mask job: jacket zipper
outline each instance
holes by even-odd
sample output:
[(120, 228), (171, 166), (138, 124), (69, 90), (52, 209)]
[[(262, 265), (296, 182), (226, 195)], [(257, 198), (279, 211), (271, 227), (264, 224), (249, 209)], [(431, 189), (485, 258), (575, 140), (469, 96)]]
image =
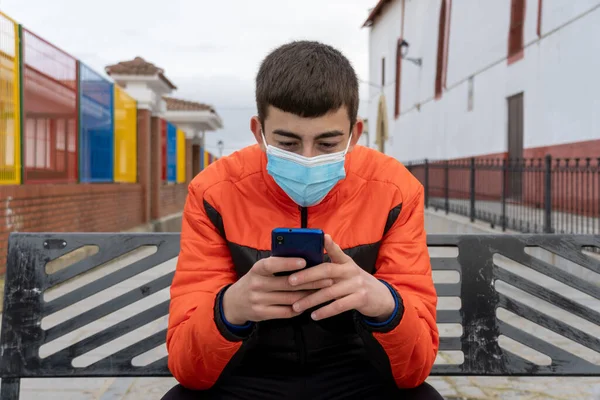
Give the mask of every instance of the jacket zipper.
[[(296, 321), (295, 332), (296, 345), (299, 358), (299, 362), (302, 367), (306, 364), (306, 350), (304, 334), (303, 332), (301, 318), (303, 317), (299, 317)], [(299, 207), (300, 211), (300, 217), (301, 228), (307, 228), (308, 222), (308, 209), (305, 207)]]
[(307, 228), (308, 220), (308, 209), (305, 207), (300, 207), (301, 219), (301, 228)]

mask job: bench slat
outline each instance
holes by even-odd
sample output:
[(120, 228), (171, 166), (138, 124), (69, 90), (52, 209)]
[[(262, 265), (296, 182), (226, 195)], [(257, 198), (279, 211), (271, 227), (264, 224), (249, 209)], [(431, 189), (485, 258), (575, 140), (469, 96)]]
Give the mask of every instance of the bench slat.
[[(174, 273), (172, 272), (157, 279), (145, 285), (143, 290), (136, 288), (128, 292), (77, 316), (77, 318), (65, 321), (47, 330), (45, 340), (49, 342), (78, 329), (125, 307), (133, 303), (158, 292), (170, 286)], [(50, 315), (45, 309), (45, 315)]]
[(62, 360), (70, 358), (76, 358), (112, 341), (121, 337), (153, 320), (165, 315), (168, 313), (169, 302), (167, 301), (155, 306), (127, 319), (109, 327), (66, 348), (44, 359), (43, 363), (49, 366), (62, 364)]
[[(103, 291), (177, 256), (179, 252), (179, 235), (168, 233), (70, 234), (12, 233), (9, 240), (4, 312), (2, 326), (0, 374), (6, 384), (12, 382), (9, 378), (62, 376), (69, 377), (114, 376), (170, 376), (165, 356), (144, 366), (132, 366), (132, 359), (165, 344), (166, 331), (154, 332), (132, 344), (86, 367), (73, 367), (73, 359), (87, 354), (137, 328), (161, 318), (166, 322), (168, 302), (162, 303), (68, 346), (44, 359), (39, 358), (40, 348), (49, 343), (112, 314), (131, 304), (167, 288), (174, 274), (170, 273), (128, 290), (125, 293), (87, 310), (47, 330), (42, 329), (42, 319)], [(545, 375), (600, 376), (600, 366), (589, 362), (577, 355), (554, 345), (545, 338), (526, 332), (524, 327), (499, 320), (496, 314), (497, 307), (503, 307), (525, 319), (545, 327), (594, 351), (600, 352), (600, 342), (593, 336), (569, 325), (555, 316), (547, 316), (515, 299), (497, 292), (494, 283), (501, 280), (525, 292), (599, 326), (600, 319), (597, 310), (579, 304), (543, 285), (499, 267), (494, 262), (494, 255), (499, 254), (520, 264), (519, 268), (544, 274), (600, 301), (600, 286), (559, 267), (525, 253), (525, 248), (531, 246), (539, 247), (577, 264), (584, 270), (600, 272), (600, 262), (580, 252), (584, 246), (600, 248), (600, 236), (566, 235), (428, 235), (428, 244), (433, 251), (442, 247), (455, 247), (458, 251), (458, 257), (432, 257), (432, 270), (437, 271), (457, 271), (461, 279), (458, 283), (435, 282), (439, 298), (461, 297), (461, 310), (438, 310), (438, 324), (460, 324), (463, 328), (461, 337), (440, 337), (441, 363), (434, 366), (432, 375)], [(44, 291), (94, 270), (98, 266), (141, 247), (157, 246), (157, 252), (48, 302), (43, 299)], [(86, 245), (99, 246), (98, 253), (50, 275), (45, 274), (45, 264)], [(544, 366), (525, 360), (517, 350), (500, 346), (499, 336), (508, 337), (550, 357), (553, 363)], [(444, 352), (463, 352), (464, 362), (458, 363), (451, 357), (446, 360)]]
[(523, 303), (500, 294), (499, 299), (498, 306), (503, 308), (517, 315), (567, 338), (597, 352), (600, 352), (600, 339), (599, 339), (565, 323), (549, 315), (537, 311)]
[(509, 351), (504, 351), (510, 355), (510, 362), (507, 361), (508, 373), (514, 372), (514, 374), (519, 374), (523, 372), (523, 365), (526, 365), (527, 370), (531, 371), (535, 371), (535, 374), (548, 375), (553, 375), (558, 365), (562, 363), (569, 363), (574, 372), (576, 370), (579, 376), (596, 376), (599, 374), (593, 370), (598, 367), (580, 358), (573, 360), (571, 353), (565, 351), (526, 332), (500, 321), (499, 326), (501, 332), (517, 341), (525, 343), (530, 347), (544, 354), (553, 354), (553, 363), (547, 366), (535, 364)]
[[(89, 297), (137, 275), (174, 257), (170, 252), (165, 251), (164, 253), (158, 252), (157, 253), (107, 275), (96, 281), (87, 284), (70, 292), (44, 305), (44, 314), (50, 314), (61, 310), (75, 303), (81, 299)], [(104, 257), (101, 264), (104, 264), (112, 259)], [(120, 252), (112, 258), (115, 258), (125, 253)], [(89, 265), (86, 265), (85, 273), (90, 270)], [(63, 270), (64, 271), (73, 267), (70, 267)]]
[(461, 293), (461, 288), (460, 284), (459, 284), (438, 283), (440, 284), (435, 284), (435, 286), (438, 297), (460, 297)]
[(130, 369), (138, 369), (144, 372), (144, 377), (146, 369), (150, 373), (156, 376), (162, 376), (169, 375), (167, 367), (166, 357), (164, 363), (155, 364), (153, 368), (157, 370), (153, 370), (147, 366), (143, 367), (135, 367), (131, 364), (131, 360), (137, 356), (155, 348), (160, 345), (165, 343), (167, 330), (165, 329), (149, 336), (132, 345), (125, 348), (102, 360), (87, 367), (92, 373), (96, 371), (101, 372), (117, 369), (127, 370)]
[(437, 313), (437, 322), (438, 324), (443, 323), (451, 323), (458, 324), (462, 323), (462, 315), (461, 315), (459, 310), (438, 310)]
[(538, 298), (563, 309), (568, 309), (570, 313), (600, 326), (600, 313), (586, 306), (565, 297), (557, 293), (547, 289), (530, 281), (520, 278), (519, 276), (501, 268), (495, 268), (494, 272), (497, 279), (505, 282), (527, 293), (534, 293)]
[(439, 350), (442, 351), (448, 351), (455, 350), (457, 351), (462, 349), (462, 345), (461, 338), (459, 337), (441, 337), (440, 339), (440, 343)]

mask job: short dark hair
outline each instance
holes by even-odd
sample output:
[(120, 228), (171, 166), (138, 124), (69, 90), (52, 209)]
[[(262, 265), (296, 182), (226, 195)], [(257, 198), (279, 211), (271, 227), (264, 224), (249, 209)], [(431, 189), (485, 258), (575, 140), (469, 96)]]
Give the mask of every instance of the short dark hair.
[(290, 113), (303, 117), (320, 117), (343, 106), (347, 107), (349, 118), (352, 125), (356, 122), (358, 110), (359, 97), (358, 90), (358, 78), (349, 60), (338, 50), (328, 45), (313, 41), (295, 41), (276, 48), (263, 60), (256, 78), (256, 99), (259, 119), (263, 125), (269, 105)]

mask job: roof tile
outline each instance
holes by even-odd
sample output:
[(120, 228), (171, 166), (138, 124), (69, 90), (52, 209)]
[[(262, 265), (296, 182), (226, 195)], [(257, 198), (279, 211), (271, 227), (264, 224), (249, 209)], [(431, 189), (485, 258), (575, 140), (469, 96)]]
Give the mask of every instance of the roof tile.
[(161, 68), (147, 61), (141, 57), (137, 56), (132, 60), (119, 62), (119, 63), (107, 66), (104, 68), (108, 75), (131, 75), (148, 76), (157, 75), (174, 90), (177, 87), (164, 75), (165, 71)]
[(209, 111), (216, 114), (215, 109), (211, 106), (207, 104), (191, 101), (169, 97), (162, 97), (166, 102), (168, 112), (169, 111)]

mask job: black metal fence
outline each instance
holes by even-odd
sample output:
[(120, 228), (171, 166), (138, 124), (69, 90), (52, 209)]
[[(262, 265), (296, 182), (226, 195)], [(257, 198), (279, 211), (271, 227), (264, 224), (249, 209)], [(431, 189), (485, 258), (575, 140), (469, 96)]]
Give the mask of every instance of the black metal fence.
[(546, 158), (524, 159), (497, 159), (475, 158), (447, 161), (423, 161), (406, 163), (407, 168), (423, 183), (425, 191), (425, 206), (467, 216), (473, 221), (478, 220), (489, 222), (491, 226), (526, 233), (549, 233), (600, 234), (600, 158)]

